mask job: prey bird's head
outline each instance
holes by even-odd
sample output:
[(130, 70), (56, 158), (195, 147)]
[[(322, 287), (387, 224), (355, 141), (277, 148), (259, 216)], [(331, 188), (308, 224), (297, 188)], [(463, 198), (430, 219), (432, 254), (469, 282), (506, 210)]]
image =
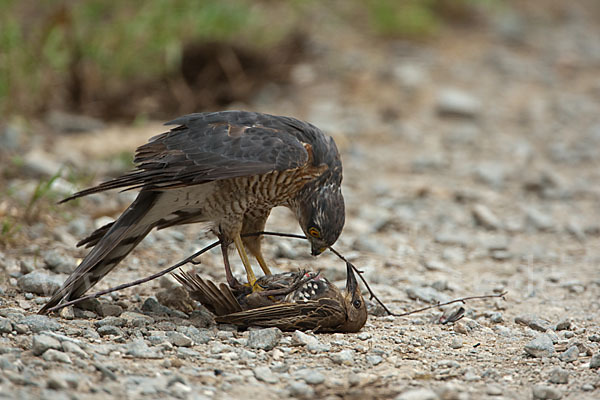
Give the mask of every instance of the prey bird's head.
[(346, 289), (344, 295), (344, 305), (346, 309), (347, 318), (344, 324), (340, 326), (339, 331), (342, 332), (358, 332), (364, 325), (367, 319), (367, 309), (351, 264), (347, 262), (347, 278)]
[(295, 205), (295, 210), (301, 227), (308, 239), (311, 245), (311, 253), (315, 256), (320, 254), (336, 242), (342, 231), (345, 220), (345, 210), (344, 199), (339, 185), (332, 182), (328, 182), (324, 185), (320, 186), (315, 182), (305, 189)]

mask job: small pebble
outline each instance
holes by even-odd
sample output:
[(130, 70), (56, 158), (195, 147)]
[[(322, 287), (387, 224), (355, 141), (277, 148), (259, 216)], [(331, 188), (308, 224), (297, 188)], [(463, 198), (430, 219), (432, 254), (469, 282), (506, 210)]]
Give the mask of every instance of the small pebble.
[(486, 394), (490, 395), (491, 396), (501, 396), (504, 392), (501, 386), (500, 386), (496, 384), (488, 384), (486, 388)]
[(176, 346), (181, 347), (189, 347), (193, 345), (193, 343), (192, 339), (185, 335), (179, 332), (174, 331), (170, 331), (168, 332), (167, 333), (167, 338), (170, 343)]
[(492, 230), (497, 230), (501, 228), (502, 224), (499, 218), (486, 206), (482, 204), (477, 204), (472, 208), (472, 213), (476, 223), (482, 226), (487, 229)]
[(557, 400), (562, 398), (562, 392), (554, 387), (541, 384), (536, 384), (538, 385), (533, 386), (532, 390), (533, 398), (537, 400)]
[(579, 350), (578, 346), (574, 345), (569, 347), (566, 351), (561, 354), (560, 353), (559, 359), (564, 362), (572, 362), (576, 361), (579, 355)]
[(119, 328), (115, 326), (111, 325), (103, 325), (98, 328), (97, 331), (100, 336), (105, 336), (110, 335), (117, 336), (121, 336), (123, 335), (123, 331)]
[(291, 382), (287, 388), (291, 396), (294, 397), (307, 399), (311, 399), (315, 397), (315, 392), (313, 388), (305, 382), (301, 381), (294, 381), (296, 382)]
[(334, 363), (342, 365), (350, 366), (354, 364), (354, 350), (348, 349), (346, 349), (339, 352), (331, 354), (330, 358)]
[(53, 349), (47, 349), (42, 356), (42, 358), (46, 361), (54, 361), (64, 363), (71, 364), (72, 362), (69, 356), (66, 354), (60, 351)]
[(569, 372), (566, 370), (559, 367), (555, 367), (550, 371), (548, 380), (552, 383), (559, 384), (564, 384), (568, 383), (569, 377)]
[(545, 357), (549, 357), (553, 355), (555, 351), (553, 343), (551, 339), (548, 335), (544, 334), (539, 334), (536, 338), (527, 343), (524, 348), (527, 353), (535, 357), (540, 358)]
[(268, 351), (276, 347), (279, 343), (282, 337), (282, 333), (280, 329), (276, 328), (267, 328), (265, 329), (259, 329), (250, 331), (247, 345), (251, 348), (260, 349)]
[(309, 368), (301, 369), (294, 374), (294, 378), (302, 380), (309, 384), (313, 385), (317, 385), (322, 383), (325, 381), (325, 377), (322, 373), (317, 370)]
[(429, 389), (422, 388), (418, 389), (411, 389), (407, 391), (401, 393), (395, 397), (395, 400), (440, 400), (439, 396), (433, 391)]
[(269, 367), (265, 366), (261, 366), (257, 367), (253, 370), (254, 374), (257, 380), (262, 381), (268, 383), (274, 384), (279, 382), (279, 377), (275, 374), (272, 371)]
[(20, 277), (17, 281), (17, 284), (20, 289), (24, 291), (44, 296), (48, 296), (60, 288), (65, 278), (58, 275), (51, 275), (43, 271), (34, 271)]
[(368, 363), (374, 366), (379, 365), (382, 361), (383, 363), (383, 359), (381, 356), (377, 355), (368, 355), (367, 354), (366, 359)]
[(454, 338), (451, 342), (449, 346), (454, 349), (458, 349), (463, 347), (463, 343), (461, 339), (459, 338)]
[(56, 339), (47, 335), (41, 334), (39, 335), (34, 335), (32, 343), (32, 350), (33, 354), (37, 356), (41, 355), (49, 349), (60, 350), (62, 349), (61, 343)]
[(593, 369), (600, 368), (600, 353), (595, 353), (591, 358), (589, 365), (590, 368)]
[(12, 323), (8, 318), (0, 317), (0, 333), (11, 333), (13, 329), (13, 327)]

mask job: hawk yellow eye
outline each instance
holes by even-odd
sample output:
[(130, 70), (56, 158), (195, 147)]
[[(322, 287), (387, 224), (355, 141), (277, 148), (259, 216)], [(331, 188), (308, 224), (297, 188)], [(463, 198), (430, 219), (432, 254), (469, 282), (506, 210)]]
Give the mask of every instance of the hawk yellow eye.
[(308, 231), (311, 236), (316, 238), (320, 238), (320, 234), (319, 230), (313, 227), (310, 227)]

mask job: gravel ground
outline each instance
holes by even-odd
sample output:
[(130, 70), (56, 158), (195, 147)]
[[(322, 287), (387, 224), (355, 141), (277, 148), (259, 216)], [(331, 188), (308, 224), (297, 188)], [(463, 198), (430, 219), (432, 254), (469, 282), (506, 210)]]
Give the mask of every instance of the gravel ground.
[[(293, 87), (268, 86), (251, 103), (234, 107), (298, 116), (333, 134), (343, 154), (347, 225), (336, 247), (361, 269), (377, 294), (394, 312), (403, 312), (436, 302), (465, 296), (508, 292), (505, 298), (468, 301), (465, 318), (451, 325), (438, 323), (443, 310), (431, 310), (401, 318), (387, 316), (372, 301), (367, 325), (357, 334), (283, 333), (275, 329), (241, 331), (213, 324), (206, 312), (183, 313), (167, 298), (175, 282), (168, 277), (106, 296), (79, 309), (49, 317), (35, 315), (50, 288), (57, 287), (86, 252), (75, 247), (76, 240), (116, 215), (131, 201), (132, 194), (97, 194), (74, 205), (45, 209), (36, 222), (21, 227), (20, 242), (7, 245), (0, 253), (0, 266), (5, 272), (0, 287), (0, 398), (102, 399), (107, 398), (178, 398), (183, 399), (274, 398), (519, 399), (600, 399), (600, 219), (600, 111), (600, 48), (598, 19), (587, 8), (574, 6), (564, 13), (507, 14), (491, 22), (489, 29), (449, 32), (434, 43), (369, 42), (355, 32), (329, 32), (327, 27), (313, 34), (313, 57), (293, 70)], [(120, 167), (109, 155), (132, 149), (163, 130), (157, 123), (139, 127), (111, 126), (89, 133), (59, 135), (51, 142), (35, 134), (22, 161), (27, 174), (6, 182), (16, 199), (29, 199), (38, 181), (25, 176), (51, 175), (63, 164), (104, 177)], [(183, 258), (211, 241), (198, 225), (152, 233), (123, 264), (97, 287), (104, 288), (148, 275)], [(344, 264), (331, 253), (311, 259), (306, 242), (267, 237), (265, 251), (277, 272), (302, 268), (321, 269), (331, 280), (344, 280)], [(203, 256), (196, 269), (214, 280), (225, 280), (218, 249)], [(274, 211), (267, 228), (288, 232), (300, 230), (286, 209)], [(69, 193), (76, 189), (66, 178), (53, 182), (53, 191)], [(16, 145), (9, 125), (0, 136), (4, 149)], [(10, 215), (14, 199), (6, 197), (0, 204), (3, 215)], [(58, 149), (68, 143), (73, 154)], [(242, 276), (240, 262), (233, 267)]]

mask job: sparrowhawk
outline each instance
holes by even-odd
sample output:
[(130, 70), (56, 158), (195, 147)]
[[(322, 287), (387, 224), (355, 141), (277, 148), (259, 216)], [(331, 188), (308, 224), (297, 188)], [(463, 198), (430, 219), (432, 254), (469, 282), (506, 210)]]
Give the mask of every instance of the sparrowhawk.
[[(276, 206), (285, 206), (291, 209), (310, 242), (312, 255), (318, 255), (334, 243), (341, 233), (345, 221), (344, 201), (341, 190), (342, 164), (334, 140), (312, 125), (294, 118), (242, 111), (225, 111), (210, 113), (198, 113), (184, 116), (167, 123), (177, 127), (155, 137), (137, 149), (134, 160), (137, 168), (121, 176), (75, 194), (63, 201), (111, 189), (140, 189), (137, 199), (114, 221), (98, 229), (77, 244), (93, 248), (39, 313), (44, 313), (60, 303), (80, 297), (122, 261), (151, 230), (198, 222), (211, 222), (213, 231), (221, 238), (224, 249), (233, 242), (241, 258), (250, 286), (256, 281), (246, 250), (255, 257), (266, 275), (270, 271), (262, 255), (260, 236), (242, 237), (245, 233), (262, 231), (272, 208)], [(233, 281), (226, 250), (223, 254), (228, 283)]]

